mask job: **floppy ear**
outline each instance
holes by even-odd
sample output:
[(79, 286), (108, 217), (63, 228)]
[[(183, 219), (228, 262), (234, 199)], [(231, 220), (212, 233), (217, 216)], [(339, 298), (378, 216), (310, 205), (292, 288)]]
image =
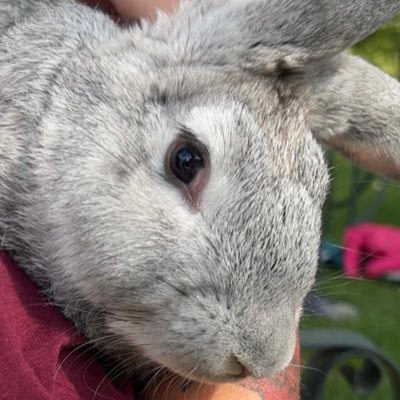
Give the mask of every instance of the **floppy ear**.
[(292, 69), (301, 68), (336, 54), (359, 41), (376, 30), (388, 20), (400, 11), (400, 0), (242, 0), (183, 0), (180, 6), (171, 18), (161, 14), (154, 25), (146, 27), (148, 35), (163, 42), (173, 43), (175, 48), (187, 52), (184, 57), (187, 62), (205, 63), (235, 68), (240, 67), (263, 73), (274, 72), (277, 68)]
[(322, 68), (314, 81), (311, 118), (312, 131), (317, 138), (345, 155), (365, 169), (394, 178), (400, 179), (400, 83), (380, 70), (359, 58), (354, 56), (343, 54), (328, 67)]

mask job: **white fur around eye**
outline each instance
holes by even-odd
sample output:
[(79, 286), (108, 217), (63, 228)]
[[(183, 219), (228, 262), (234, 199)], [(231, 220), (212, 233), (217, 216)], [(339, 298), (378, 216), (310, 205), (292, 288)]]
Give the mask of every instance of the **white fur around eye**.
[(235, 104), (228, 104), (225, 106), (220, 105), (216, 106), (202, 106), (193, 108), (189, 113), (184, 121), (184, 125), (190, 129), (196, 136), (208, 149), (212, 149), (212, 158), (218, 158), (223, 154), (229, 151), (232, 138), (231, 135), (233, 131), (236, 118), (235, 110), (236, 110)]
[[(236, 150), (243, 147), (242, 139), (251, 132), (259, 132), (259, 127), (253, 117), (242, 105), (235, 102), (227, 101), (219, 105), (195, 107), (189, 112), (184, 121), (184, 126), (194, 133), (197, 139), (205, 145), (209, 151), (210, 155), (210, 178), (206, 188), (204, 190), (201, 204), (203, 212), (211, 218), (214, 213), (220, 206), (222, 201), (229, 202), (229, 195), (236, 184), (234, 176), (236, 172), (231, 170), (232, 166), (231, 162), (231, 158), (235, 156)], [(238, 126), (239, 118), (243, 126), (245, 131), (238, 132)], [(220, 196), (228, 196), (225, 200)]]

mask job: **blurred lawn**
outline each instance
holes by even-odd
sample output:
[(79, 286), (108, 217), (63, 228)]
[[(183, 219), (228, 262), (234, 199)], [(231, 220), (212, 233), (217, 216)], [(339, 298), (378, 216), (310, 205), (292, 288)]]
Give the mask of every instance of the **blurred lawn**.
[[(342, 301), (354, 304), (359, 312), (359, 317), (351, 321), (334, 323), (324, 318), (311, 315), (305, 317), (302, 323), (303, 327), (319, 327), (342, 328), (350, 329), (362, 333), (400, 364), (400, 284), (393, 284), (380, 281), (369, 281), (343, 278), (340, 270), (325, 268), (319, 274), (318, 285), (322, 292), (333, 300)], [(354, 195), (352, 210), (348, 206), (336, 209), (330, 208), (327, 213), (325, 238), (339, 245), (344, 231), (350, 219), (362, 216), (382, 189), (383, 181), (371, 175), (355, 176), (353, 166), (339, 155), (335, 155), (333, 162), (336, 166), (332, 172), (334, 177), (331, 197), (335, 202), (345, 200), (353, 190), (357, 183), (362, 182), (366, 187)], [(354, 400), (358, 399), (377, 400), (388, 400), (393, 399), (387, 380), (383, 382), (379, 389), (370, 396), (361, 397), (354, 394), (347, 383), (338, 372), (333, 372), (328, 380), (325, 395), (326, 400)], [(388, 224), (400, 227), (400, 183), (388, 182), (382, 202), (368, 221)]]
[[(322, 272), (320, 279), (322, 283), (323, 291), (332, 299), (349, 302), (357, 306), (360, 314), (354, 321), (333, 323), (323, 318), (314, 316), (306, 316), (301, 324), (305, 327), (322, 327), (351, 329), (363, 334), (389, 355), (400, 365), (400, 285), (396, 285), (379, 282), (362, 282), (340, 278), (334, 272)], [(349, 385), (336, 370), (330, 376), (325, 391), (325, 400), (356, 400), (360, 399), (377, 400), (388, 400), (393, 399), (387, 380), (371, 395), (363, 397), (358, 396), (352, 392)]]
[[(305, 316), (302, 325), (309, 328), (314, 327), (345, 328), (362, 333), (396, 361), (400, 367), (400, 284), (394, 284), (381, 281), (369, 281), (343, 278), (340, 270), (325, 268), (320, 273), (318, 279), (318, 285), (322, 292), (333, 300), (350, 303), (356, 306), (359, 312), (359, 317), (354, 320), (343, 322), (331, 322), (325, 318), (312, 315)], [(333, 372), (329, 378), (325, 393), (325, 400), (356, 400), (360, 399), (375, 400), (388, 400), (393, 399), (387, 380), (385, 380), (376, 392), (369, 396), (361, 397), (354, 394), (345, 380), (338, 372)], [(388, 224), (400, 227), (400, 184), (392, 183), (388, 184), (382, 203), (370, 220), (376, 222)], [(333, 187), (332, 196), (335, 200), (344, 199), (355, 184), (352, 165), (348, 161), (344, 161), (338, 154), (335, 158), (336, 167), (334, 171), (335, 183)], [(343, 232), (348, 222), (349, 207), (338, 209), (330, 210), (327, 216), (327, 224), (328, 228), (324, 237), (340, 245)], [(368, 188), (357, 196), (356, 205), (353, 212), (361, 214), (372, 202), (381, 188), (383, 182), (373, 176), (363, 177), (362, 181), (368, 183)]]
[[(358, 318), (352, 321), (336, 323), (328, 321), (324, 318), (315, 316), (306, 316), (301, 324), (305, 327), (317, 327), (346, 328), (362, 333), (400, 364), (400, 284), (392, 284), (379, 281), (372, 282), (344, 279), (339, 270), (325, 269), (319, 275), (319, 285), (323, 293), (335, 300), (348, 302), (354, 304), (358, 309), (360, 314)], [(365, 191), (354, 193), (356, 199), (355, 206), (350, 212), (348, 207), (333, 210), (329, 209), (327, 214), (325, 238), (330, 240), (340, 245), (343, 232), (350, 219), (361, 215), (370, 206), (383, 184), (380, 180), (372, 176), (355, 176), (351, 164), (337, 154), (334, 159), (334, 182), (332, 194), (334, 202), (345, 199), (357, 183), (365, 183), (369, 186)], [(354, 48), (354, 53), (362, 56), (394, 76), (400, 79), (400, 18), (399, 18)], [(377, 391), (369, 396), (361, 397), (354, 394), (347, 383), (338, 372), (333, 372), (329, 378), (325, 393), (325, 400), (356, 400), (360, 399), (375, 400), (389, 400), (393, 398), (387, 381), (384, 381)], [(369, 220), (375, 222), (388, 224), (400, 227), (400, 183), (390, 182), (388, 186), (382, 203)]]

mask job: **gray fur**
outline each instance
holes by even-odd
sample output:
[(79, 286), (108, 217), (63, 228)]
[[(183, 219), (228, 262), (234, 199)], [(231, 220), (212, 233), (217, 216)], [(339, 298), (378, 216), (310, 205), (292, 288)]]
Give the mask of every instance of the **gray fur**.
[[(400, 9), (400, 1), (326, 1), (316, 2), (208, 0), (184, 2), (173, 17), (161, 14), (153, 26), (148, 23), (124, 29), (99, 12), (68, 1), (31, 1), (1, 1), (0, 80), (1, 139), (0, 144), (0, 226), (5, 248), (13, 250), (19, 263), (75, 324), (84, 333), (129, 370), (143, 362), (166, 367), (186, 377), (206, 381), (224, 381), (238, 378), (242, 372), (238, 359), (254, 377), (263, 377), (288, 365), (292, 356), (303, 299), (314, 282), (320, 237), (321, 210), (329, 181), (323, 154), (311, 132), (323, 131), (323, 118), (315, 114), (327, 110), (322, 93), (336, 93), (328, 83), (339, 71), (332, 57), (373, 30)], [(198, 211), (188, 206), (179, 189), (164, 176), (164, 153), (183, 128), (193, 133), (210, 151), (211, 176), (202, 194)], [(366, 100), (356, 120), (359, 124), (379, 118), (382, 136), (399, 134), (391, 125), (393, 115), (378, 107), (370, 109), (371, 101)], [(329, 125), (326, 133), (339, 136), (352, 133), (344, 129), (336, 131)]]

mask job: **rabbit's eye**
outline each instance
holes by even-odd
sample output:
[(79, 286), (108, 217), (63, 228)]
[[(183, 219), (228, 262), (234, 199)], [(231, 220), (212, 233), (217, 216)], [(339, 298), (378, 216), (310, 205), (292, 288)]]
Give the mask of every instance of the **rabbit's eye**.
[(170, 163), (170, 167), (172, 172), (179, 180), (187, 185), (194, 181), (198, 174), (200, 170), (205, 167), (205, 163), (204, 158), (200, 150), (196, 147), (192, 145), (188, 144), (183, 144), (175, 151), (171, 155)]
[(210, 161), (210, 155), (207, 147), (196, 138), (192, 133), (184, 131), (176, 139), (171, 145), (167, 152), (164, 165), (167, 179), (177, 187), (178, 187), (183, 195), (190, 205), (193, 210), (198, 210), (200, 206), (201, 195), (208, 182), (210, 175), (211, 168)]

